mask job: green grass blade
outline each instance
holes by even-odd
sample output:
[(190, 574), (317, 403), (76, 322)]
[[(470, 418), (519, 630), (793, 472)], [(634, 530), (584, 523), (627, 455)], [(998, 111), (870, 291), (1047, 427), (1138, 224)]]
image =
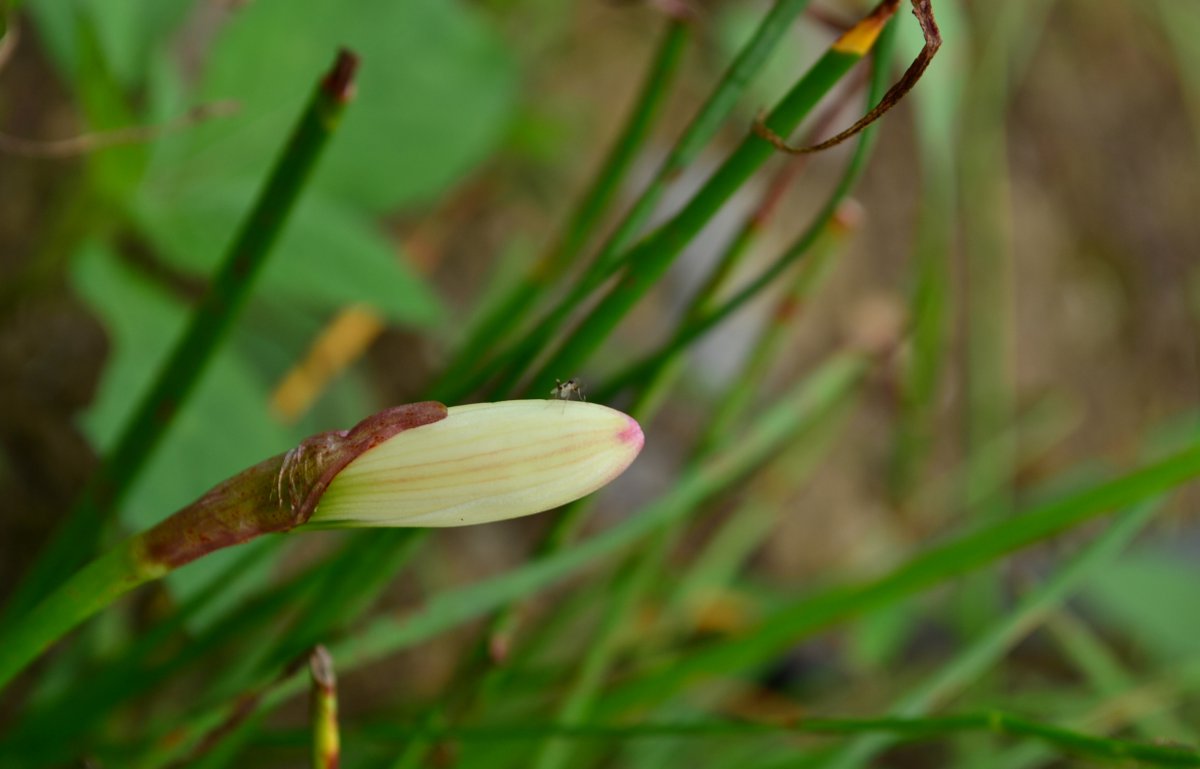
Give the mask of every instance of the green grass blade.
[[(585, 318), (558, 350), (532, 377), (531, 391), (547, 390), (553, 385), (556, 373), (578, 370), (647, 291), (655, 285), (685, 247), (738, 188), (742, 186), (776, 150), (765, 140), (752, 132), (738, 147), (683, 209), (667, 223), (631, 250), (626, 271), (617, 283)], [(819, 60), (766, 119), (766, 126), (778, 134), (788, 136), (817, 102), (863, 57), (833, 47)]]
[[(763, 271), (734, 294), (706, 313), (683, 324), (667, 342), (651, 354), (630, 365), (611, 378), (597, 395), (600, 400), (613, 397), (617, 392), (630, 384), (651, 377), (658, 368), (722, 322), (772, 285), (801, 258), (808, 253), (837, 214), (837, 210), (858, 181), (874, 146), (878, 127), (871, 125), (861, 133), (852, 156), (833, 191), (806, 230)], [(895, 35), (895, 25), (887, 24), (875, 45), (875, 54), (868, 99), (874, 103), (886, 91), (890, 57)]]
[(521, 367), (534, 358), (558, 334), (563, 323), (588, 296), (628, 258), (623, 252), (649, 219), (669, 183), (692, 162), (715, 135), (732, 110), (750, 82), (761, 69), (794, 20), (809, 4), (810, 0), (778, 0), (723, 75), (722, 79), (675, 144), (652, 182), (642, 193), (601, 249), (579, 281), (555, 307), (519, 342), (474, 376), (465, 379), (446, 391), (446, 400), (455, 401), (473, 391), (501, 370), (508, 370), (503, 390), (511, 390), (515, 382), (524, 372)]
[(667, 666), (660, 667), (614, 691), (606, 701), (605, 712), (617, 712), (667, 699), (700, 679), (731, 674), (768, 661), (807, 636), (844, 619), (913, 594), (990, 563), (1014, 551), (1035, 544), (1103, 514), (1167, 492), (1200, 475), (1200, 446), (1193, 446), (1114, 479), (1039, 506), (1021, 516), (984, 526), (925, 552), (886, 575), (861, 585), (830, 589), (786, 607), (743, 636), (717, 642)]
[(164, 436), (248, 299), (259, 273), (330, 137), (336, 130), (347, 101), (357, 60), (344, 51), (327, 77), (320, 83), (221, 265), (203, 299), (193, 313), (188, 327), (176, 346), (81, 499), (34, 564), (4, 611), (6, 622), (24, 613), (66, 575), (74, 572), (92, 552), (105, 523)]
[[(1107, 530), (1022, 600), (1012, 611), (988, 628), (941, 669), (900, 698), (889, 710), (889, 714), (898, 717), (914, 717), (924, 715), (943, 704), (996, 664), (1012, 647), (1045, 620), (1046, 616), (1059, 606), (1093, 574), (1109, 565), (1150, 521), (1160, 505), (1153, 501), (1142, 504), (1117, 518)], [(882, 735), (869, 737), (849, 743), (824, 764), (828, 769), (848, 769), (865, 765), (892, 742), (891, 738)]]
[(578, 257), (594, 235), (663, 106), (670, 86), (674, 80), (682, 54), (690, 37), (691, 24), (673, 18), (668, 23), (634, 108), (596, 177), (572, 215), (558, 241), (497, 305), (493, 311), (479, 321), (455, 354), (455, 359), (443, 374), (431, 397), (437, 400), (443, 391), (450, 391), (455, 383), (467, 376), (497, 343), (506, 341), (545, 290), (553, 284)]
[[(931, 718), (840, 718), (808, 717), (794, 723), (774, 724), (728, 721), (718, 721), (629, 725), (592, 724), (578, 725), (550, 724), (509, 724), (424, 730), (419, 736), (429, 738), (499, 741), (540, 739), (547, 735), (577, 739), (607, 740), (660, 738), (666, 736), (679, 736), (700, 739), (754, 738), (767, 734), (788, 733), (836, 736), (881, 732), (912, 740), (941, 739), (957, 733), (985, 733), (1040, 741), (1062, 752), (1091, 758), (1118, 761), (1139, 761), (1156, 766), (1189, 767), (1200, 766), (1200, 752), (1190, 747), (1157, 745), (1096, 737), (1000, 711), (988, 711)], [(418, 734), (418, 730), (388, 725), (358, 732), (363, 738), (387, 742)], [(305, 734), (297, 733), (290, 743), (304, 739)]]

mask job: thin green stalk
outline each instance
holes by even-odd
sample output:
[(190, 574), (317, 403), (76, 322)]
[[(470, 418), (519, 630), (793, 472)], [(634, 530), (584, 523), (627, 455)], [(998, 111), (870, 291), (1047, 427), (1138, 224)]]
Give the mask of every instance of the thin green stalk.
[[(1109, 528), (1059, 569), (1045, 582), (1032, 591), (1006, 616), (995, 622), (939, 670), (898, 699), (889, 710), (889, 715), (897, 717), (916, 717), (925, 715), (961, 692), (973, 681), (995, 665), (1022, 639), (1027, 636), (1090, 577), (1113, 562), (1152, 519), (1161, 504), (1152, 500), (1142, 504), (1118, 517)], [(878, 734), (848, 743), (823, 764), (824, 769), (850, 769), (864, 765), (895, 741), (890, 737)]]
[(691, 721), (682, 723), (608, 724), (537, 724), (521, 723), (420, 730), (393, 725), (357, 732), (365, 740), (374, 740), (386, 744), (415, 735), (433, 739), (504, 741), (541, 739), (549, 735), (572, 739), (616, 740), (673, 737), (724, 739), (787, 733), (833, 736), (885, 732), (907, 740), (941, 739), (956, 733), (973, 732), (1039, 740), (1061, 751), (1082, 756), (1120, 761), (1140, 761), (1159, 766), (1200, 767), (1200, 751), (1188, 747), (1159, 745), (1095, 737), (997, 710), (983, 712), (928, 718), (840, 718), (806, 717), (790, 723), (761, 723), (734, 721)]
[(79, 501), (21, 583), (4, 612), (4, 625), (21, 615), (66, 575), (76, 570), (95, 548), (108, 518), (126, 494), (188, 398), (246, 302), (266, 260), (323, 149), (335, 130), (350, 96), (357, 59), (347, 51), (341, 51), (331, 71), (322, 79), (255, 203), (177, 345)]
[[(556, 372), (576, 371), (610, 334), (625, 315), (650, 288), (654, 286), (679, 254), (737, 189), (741, 187), (776, 150), (769, 141), (751, 132), (718, 169), (701, 189), (678, 214), (632, 249), (626, 258), (627, 266), (620, 279), (583, 320), (570, 336), (532, 378), (532, 388), (535, 392), (552, 385)], [(886, 25), (887, 15), (873, 14), (841, 38), (821, 57), (765, 119), (766, 128), (780, 135), (788, 135), (834, 85), (868, 53), (880, 28)]]
[[(1136, 686), (1103, 701), (1082, 716), (1070, 719), (1066, 724), (1067, 728), (1097, 732), (1113, 732), (1124, 727), (1130, 721), (1146, 716), (1145, 702), (1150, 699), (1155, 702), (1179, 700), (1196, 692), (1200, 685), (1200, 660), (1193, 658), (1184, 662), (1173, 665), (1169, 672), (1153, 681)], [(1046, 745), (1033, 743), (1014, 747), (980, 764), (988, 769), (1035, 769), (1052, 761), (1054, 757)]]
[(338, 722), (338, 711), (336, 679), (331, 656), (323, 646), (317, 646), (310, 655), (309, 666), (312, 687), (310, 701), (310, 726), (312, 734), (311, 755), (311, 769), (338, 769), (341, 755)]
[(842, 244), (845, 227), (832, 221), (824, 235), (814, 244), (810, 258), (801, 265), (773, 309), (764, 329), (747, 357), (742, 369), (716, 405), (698, 443), (697, 451), (703, 455), (728, 438), (753, 401), (793, 327), (793, 321), (814, 287), (823, 276), (830, 260)]
[[(748, 499), (731, 512), (723, 523), (709, 539), (701, 552), (688, 563), (675, 581), (675, 587), (666, 598), (667, 603), (663, 610), (668, 623), (667, 632), (675, 632), (700, 603), (702, 597), (730, 584), (748, 559), (776, 527), (782, 507), (780, 500), (761, 500), (756, 496)], [(826, 450), (855, 406), (862, 388), (855, 382), (826, 381), (829, 390), (822, 398), (822, 404), (802, 439), (795, 441), (778, 463), (778, 474), (786, 479), (788, 489), (795, 489), (807, 481), (811, 473), (827, 455)]]
[(634, 256), (625, 250), (649, 219), (668, 185), (692, 162), (715, 135), (732, 110), (750, 82), (759, 71), (794, 20), (807, 6), (811, 0), (778, 0), (723, 75), (722, 79), (675, 144), (649, 186), (645, 189), (592, 261), (586, 273), (559, 303), (519, 342), (474, 376), (466, 379), (447, 398), (455, 401), (504, 369), (507, 373), (499, 389), (508, 392), (525, 372), (524, 367), (559, 333), (563, 323), (589, 295)]
[[(751, 248), (759, 239), (778, 210), (788, 189), (796, 179), (806, 164), (807, 155), (788, 159), (771, 180), (756, 209), (746, 220), (718, 258), (716, 265), (690, 301), (683, 315), (683, 325), (694, 322), (710, 311), (717, 302), (717, 297), (726, 287), (730, 279)], [(663, 361), (663, 365), (644, 383), (636, 401), (643, 412), (642, 416), (635, 415), (641, 421), (645, 415), (654, 415), (676, 385), (686, 363), (681, 349), (672, 351), (672, 361)], [(816, 121), (809, 134), (814, 140), (825, 133), (827, 127), (841, 110), (843, 105), (837, 103)], [(726, 403), (728, 395), (719, 402), (718, 411)]]
[[(1016, 38), (1024, 33), (1023, 2), (1018, 1), (983, 9), (987, 22), (987, 45), (983, 47), (966, 97), (961, 165), (963, 206), (965, 291), (963, 297), (965, 328), (965, 441), (968, 458), (986, 446), (992, 447), (991, 461), (970, 479), (992, 489), (987, 495), (970, 492), (980, 503), (968, 512), (984, 520), (996, 520), (1011, 515), (1014, 502), (1015, 443), (997, 445), (997, 438), (1007, 435), (1015, 413), (1013, 371), (1013, 266), (1011, 254), (1004, 111), (1010, 84), (1008, 53)], [(962, 584), (956, 623), (962, 633), (974, 633), (1002, 608), (1002, 587), (997, 574), (979, 574)]]
[(924, 552), (889, 573), (864, 584), (827, 589), (779, 609), (753, 631), (694, 650), (687, 658), (655, 668), (611, 693), (602, 711), (612, 713), (664, 700), (695, 682), (715, 675), (727, 677), (776, 656), (808, 636), (835, 623), (901, 599), (992, 562), (1008, 554), (1043, 541), (1101, 515), (1166, 493), (1200, 475), (1200, 445), (1195, 445), (1119, 477), (1038, 506), (1023, 515), (986, 525)]
[[(655, 370), (733, 314), (774, 283), (798, 260), (807, 254), (836, 215), (839, 208), (859, 179), (874, 146), (877, 128), (874, 124), (863, 131), (848, 164), (833, 191), (806, 230), (759, 275), (730, 297), (701, 317), (683, 325), (670, 339), (651, 354), (628, 366), (610, 379), (596, 395), (601, 401), (610, 398), (626, 386), (652, 376)], [(886, 89), (886, 73), (894, 38), (894, 27), (889, 24), (884, 27), (876, 44), (869, 99), (876, 100)]]
[[(618, 566), (600, 626), (590, 635), (582, 661), (561, 704), (557, 710), (557, 722), (567, 724), (585, 723), (597, 693), (600, 689), (618, 652), (622, 635), (628, 626), (627, 620), (636, 609), (647, 585), (660, 564), (658, 558), (669, 542), (673, 541), (670, 530), (664, 527), (650, 536), (650, 540), (623, 564)], [(532, 765), (533, 769), (558, 769), (569, 761), (573, 748), (569, 742), (553, 739), (544, 742), (534, 757)]]
[(265, 534), (288, 531), (307, 522), (334, 477), (356, 457), (402, 431), (445, 419), (447, 412), (443, 404), (426, 402), (395, 407), (366, 418), (350, 430), (322, 433), (307, 439), (289, 452), (271, 457), (218, 484), (194, 501), (147, 530), (133, 536), (83, 568), (0, 635), (0, 689), (60, 637), (134, 587), (220, 549), (246, 542)]
[(78, 624), (138, 585), (162, 576), (169, 568), (148, 558), (141, 539), (135, 538), (126, 541), (76, 573), (4, 634), (0, 647), (0, 691), (31, 661), (42, 653), (56, 640)]
[(74, 737), (87, 731), (104, 715), (160, 684), (187, 664), (199, 664), (213, 648), (230, 638), (242, 638), (247, 631), (245, 619), (251, 617), (269, 621), (274, 620), (282, 609), (299, 598), (307, 583), (321, 574), (319, 568), (306, 572), (304, 578), (275, 593), (271, 597), (248, 600), (241, 609), (165, 660), (156, 659), (154, 654), (230, 585), (233, 577), (250, 565), (246, 560), (262, 557), (257, 553), (249, 552), (229, 566), (225, 573), (231, 579), (216, 579), (210, 586), (178, 608), (162, 621), (145, 631), (115, 659), (106, 660), (102, 667), (87, 671), (80, 681), (49, 702), (32, 707), (28, 703), (18, 725), (0, 738), (0, 753), (6, 750), (28, 755), (31, 762), (49, 765), (68, 760), (70, 755), (34, 754), (39, 746), (64, 746), (77, 744)]
[(954, 238), (958, 226), (956, 176), (951, 149), (960, 145), (961, 99), (964, 83), (962, 63), (971, 44), (959, 4), (938, 4), (939, 23), (945, 42), (939, 54), (941, 65), (931, 68), (923, 77), (924, 85), (912, 94), (921, 185), (921, 198), (912, 257), (912, 282), (909, 287), (910, 353), (901, 363), (899, 402), (889, 466), (888, 488), (891, 503), (903, 512), (920, 507), (920, 502), (913, 499), (926, 479), (921, 474), (933, 445), (939, 389), (948, 354), (951, 261)]
[(594, 235), (621, 184), (649, 135), (651, 128), (665, 104), (669, 88), (674, 80), (691, 32), (691, 23), (675, 18), (669, 20), (632, 112), (595, 178), (567, 223), (564, 231), (553, 246), (496, 306), (492, 312), (480, 319), (433, 390), (434, 399), (470, 373), (498, 343), (507, 340), (547, 287), (553, 285), (576, 260)]

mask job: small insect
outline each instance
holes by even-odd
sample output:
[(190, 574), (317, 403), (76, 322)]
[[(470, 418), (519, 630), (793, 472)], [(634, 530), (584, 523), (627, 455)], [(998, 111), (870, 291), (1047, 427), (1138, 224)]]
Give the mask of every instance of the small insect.
[(556, 384), (551, 391), (551, 398), (561, 400), (570, 400), (587, 401), (583, 391), (582, 383), (577, 378), (571, 378), (564, 382), (556, 379)]

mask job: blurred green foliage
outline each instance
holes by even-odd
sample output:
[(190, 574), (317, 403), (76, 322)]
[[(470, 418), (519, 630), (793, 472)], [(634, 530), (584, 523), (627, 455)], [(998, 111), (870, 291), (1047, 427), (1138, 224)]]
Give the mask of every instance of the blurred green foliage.
[[(377, 532), (332, 538), (302, 557), (299, 537), (228, 550), (172, 574), (168, 596), (90, 627), (33, 684), (11, 733), (0, 733), (0, 767), (51, 764), (90, 752), (111, 766), (167, 766), (196, 750), (202, 766), (289, 765), (305, 736), (288, 714), (266, 719), (307, 686), (286, 667), (299, 648), (321, 639), (345, 673), (363, 670), (346, 688), (345, 766), (1042, 767), (1086, 746), (1078, 734), (1195, 741), (1200, 706), (1200, 616), (1193, 610), (1196, 541), (1184, 536), (1122, 551), (1155, 514), (1194, 536), (1194, 497), (1175, 493), (1196, 472), (1196, 426), (1187, 414), (1171, 414), (1175, 453), (1128, 471), (1111, 459), (1160, 448), (1160, 428), (1139, 390), (1116, 404), (1134, 430), (1113, 445), (1094, 441), (1088, 393), (1041, 382), (1015, 343), (1062, 339), (1030, 355), (1063, 359), (1072, 308), (1080, 306), (1069, 278), (1048, 279), (1020, 249), (1046, 262), (1068, 247), (1022, 228), (1052, 199), (1053, 162), (1094, 137), (1035, 135), (1047, 106), (1022, 96), (1028, 82), (1057, 89), (1063, 104), (1085, 104), (1099, 121), (1105, 99), (1068, 100), (1062, 58), (1078, 24), (1080, 41), (1100, 29), (1115, 61), (1144, 48), (1189, 109), (1200, 157), (1200, 9), (1184, 0), (1120, 4), (935, 1), (946, 45), (907, 102), (876, 128), (885, 146), (868, 170), (866, 245), (884, 255), (838, 272), (849, 259), (852, 224), (834, 238), (836, 195), (825, 216), (808, 221), (809, 198), (787, 198), (773, 231), (757, 218), (769, 196), (752, 206), (738, 237), (762, 251), (830, 249), (820, 285), (779, 304), (775, 314), (729, 344), (763, 352), (724, 382), (687, 356), (695, 340), (659, 348), (652, 372), (640, 370), (612, 390), (647, 422), (649, 467), (635, 491), (565, 513), (530, 557), (522, 549), (532, 529), (491, 529), (477, 540)], [(315, 81), (341, 44), (364, 58), (355, 100), (266, 268), (244, 321), (224, 344), (123, 506), (120, 526), (141, 529), (262, 456), (374, 409), (377, 384), (362, 369), (352, 369), (299, 425), (285, 426), (268, 412), (269, 391), (333, 314), (364, 303), (392, 326), (451, 346), (446, 370), (465, 375), (445, 386), (489, 398), (498, 373), (509, 393), (548, 360), (612, 370), (588, 359), (595, 348), (623, 365), (654, 340), (684, 338), (695, 317), (670, 305), (637, 313), (630, 287), (669, 294), (671, 279), (644, 267), (705, 269), (678, 257), (733, 193), (756, 196), (755, 181), (722, 189), (663, 251), (646, 221), (679, 174), (721, 159), (761, 104), (775, 103), (831, 40), (830, 20), (861, 16), (864, 3), (827, 3), (825, 21), (794, 19), (808, 4), (791, 1), (705, 5), (673, 41), (695, 46), (682, 74), (663, 66), (661, 89), (632, 112), (662, 123), (625, 146), (627, 163), (601, 168), (611, 194), (572, 232), (552, 281), (527, 257), (531, 235), (517, 205), (478, 223), (476, 208), (445, 216), (454, 235), (480, 227), (467, 241), (493, 285), (459, 308), (418, 272), (395, 234), (398, 220), (435, 219), (474, 177), (491, 185), (480, 197), (498, 208), (521, 183), (548, 210), (576, 170), (600, 154), (588, 117), (616, 112), (617, 93), (586, 91), (576, 112), (549, 99), (560, 48), (592, 42), (591, 14), (629, 13), (619, 28), (637, 40), (651, 10), (560, 5), (545, 0), (255, 0), (239, 5), (185, 0), (75, 0), (24, 4), (48, 56), (89, 131), (165, 124), (196, 105), (235, 100), (236, 114), (91, 154), (47, 219), (71, 287), (103, 323), (112, 347), (96, 396), (80, 422), (101, 452), (116, 438), (186, 322), (196, 290), (212, 272), (247, 211)], [(1045, 722), (950, 738), (952, 725), (926, 725), (945, 739), (927, 752), (897, 742), (916, 733), (840, 737), (836, 743), (785, 732), (731, 729), (815, 712), (914, 717), (994, 708), (1025, 711)], [(902, 307), (883, 345), (850, 309), (881, 273)], [(1002, 563), (1011, 552), (1123, 508), (1107, 528), (1081, 542)], [(897, 33), (892, 70), (906, 66), (922, 42), (905, 6), (887, 34)], [(580, 344), (575, 324), (610, 289), (613, 322)], [(631, 187), (654, 178), (630, 227), (606, 242)], [(1200, 272), (1185, 253), (1192, 326), (1169, 326), (1173, 337), (1192, 333), (1198, 317)], [(620, 42), (599, 46), (592, 66), (636, 72)], [(763, 265), (751, 256), (713, 290), (723, 300)], [(702, 93), (720, 93), (653, 175)], [(1064, 309), (1061, 316), (1016, 300), (1019, 287), (1048, 291)], [(1133, 315), (1134, 283), (1117, 263), (1113, 306)], [(517, 551), (519, 564), (481, 578), (478, 561)], [(1135, 356), (1083, 373), (1098, 390)], [(511, 724), (519, 740), (469, 736), (470, 727)], [(1150, 763), (1200, 765), (1195, 751), (1143, 756)], [(841, 184), (854, 183), (873, 146), (864, 138)], [(503, 311), (505, 334), (490, 338), (485, 299)], [(1142, 135), (1121, 141), (1133, 164), (1154, 143)], [(613, 731), (611, 741), (570, 738), (564, 727)], [(861, 109), (857, 90), (838, 88), (842, 116)], [(994, 735), (1022, 735), (1021, 745), (997, 751)], [(746, 244), (711, 234), (717, 254)], [(471, 354), (454, 358), (454, 341), (473, 339)], [(1123, 742), (1087, 743), (1108, 758)], [(818, 341), (793, 330), (816, 318)], [(639, 721), (677, 726), (637, 735)], [(1046, 177), (1021, 176), (1023, 167), (1047, 166)], [(1141, 85), (1105, 82), (1115, 95)], [(825, 201), (829, 183), (804, 189)]]

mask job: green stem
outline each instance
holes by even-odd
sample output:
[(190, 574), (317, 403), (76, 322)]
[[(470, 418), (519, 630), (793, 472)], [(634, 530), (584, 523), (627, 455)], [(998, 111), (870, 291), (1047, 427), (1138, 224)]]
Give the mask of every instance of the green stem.
[(147, 559), (143, 539), (131, 538), (79, 571), (24, 617), (0, 642), (0, 689), (4, 688), (15, 676), (59, 638), (83, 621), (134, 587), (165, 574), (170, 568)]
[(685, 688), (691, 682), (716, 674), (727, 676), (782, 652), (818, 630), (855, 615), (889, 604), (992, 562), (1016, 550), (1028, 547), (1105, 513), (1160, 495), (1200, 476), (1200, 445), (1194, 445), (1128, 474), (1040, 506), (1024, 515), (992, 523), (922, 553), (888, 574), (863, 584), (835, 587), (780, 608), (753, 631), (696, 649), (685, 659), (655, 669), (614, 691), (606, 700), (605, 712), (618, 712), (634, 706), (658, 701)]
[(80, 500), (48, 544), (4, 611), (4, 620), (12, 621), (46, 594), (61, 575), (75, 570), (95, 547), (109, 516), (126, 494), (188, 398), (246, 302), (264, 265), (323, 149), (337, 127), (342, 112), (352, 92), (352, 79), (358, 63), (354, 55), (343, 49), (329, 73), (322, 79), (262, 190), (183, 335)]
[[(498, 389), (503, 392), (511, 392), (527, 364), (559, 333), (563, 323), (590, 294), (629, 260), (631, 253), (621, 254), (648, 220), (669, 184), (692, 162), (715, 135), (751, 81), (797, 16), (806, 8), (811, 0), (778, 0), (725, 73), (721, 81), (676, 143), (652, 181), (604, 244), (584, 275), (552, 311), (547, 314), (530, 333), (473, 377), (465, 380), (454, 391), (453, 396), (469, 393), (500, 371), (505, 371), (505, 377)], [(457, 397), (447, 396), (444, 400), (455, 401)]]
[(310, 655), (309, 662), (312, 685), (310, 708), (310, 722), (312, 734), (312, 744), (311, 765), (313, 769), (337, 769), (340, 764), (340, 742), (337, 716), (338, 710), (337, 704), (336, 681), (332, 660), (327, 650), (322, 646), (317, 646)]
[[(701, 316), (683, 325), (669, 341), (650, 354), (614, 375), (595, 396), (599, 400), (609, 399), (626, 386), (651, 376), (656, 369), (672, 359), (681, 351), (725, 320), (770, 286), (797, 261), (807, 254), (836, 215), (839, 208), (861, 176), (875, 143), (878, 128), (874, 124), (863, 131), (852, 156), (837, 185), (810, 225), (771, 265), (732, 296)], [(882, 32), (876, 44), (875, 64), (871, 82), (869, 100), (875, 102), (886, 89), (885, 77), (894, 39), (893, 27), (889, 24)]]
[(196, 500), (148, 530), (133, 537), (77, 572), (0, 637), (0, 689), (56, 640), (132, 588), (219, 549), (246, 542), (264, 534), (287, 531), (306, 522), (332, 479), (357, 456), (404, 430), (442, 420), (447, 414), (443, 405), (427, 402), (400, 406), (368, 417), (350, 430), (318, 434), (302, 442), (296, 449), (263, 461), (222, 482)]
[[(645, 293), (655, 285), (682, 250), (712, 218), (721, 207), (775, 152), (774, 146), (752, 132), (727, 159), (702, 188), (676, 216), (632, 249), (627, 258), (628, 266), (621, 278), (532, 379), (532, 391), (537, 392), (552, 386), (556, 372), (576, 371), (611, 333), (620, 321)], [(779, 135), (789, 135), (815, 105), (867, 52), (835, 44), (813, 66), (765, 120), (767, 128)]]
[[(922, 717), (963, 690), (997, 663), (1010, 649), (1036, 629), (1050, 611), (1059, 606), (1088, 579), (1112, 562), (1152, 519), (1160, 504), (1150, 500), (1119, 516), (1110, 527), (1042, 584), (1021, 600), (1011, 613), (994, 622), (946, 665), (901, 697), (889, 710), (890, 715), (898, 717)], [(893, 738), (883, 735), (873, 735), (848, 743), (823, 764), (824, 769), (853, 769), (867, 764), (876, 755), (893, 742)]]
[(680, 19), (671, 19), (668, 23), (634, 108), (598, 174), (569, 220), (561, 237), (533, 268), (491, 312), (480, 320), (442, 376), (431, 397), (439, 399), (472, 371), (491, 349), (504, 340), (534, 306), (546, 287), (553, 284), (577, 258), (594, 234), (665, 103), (668, 89), (674, 79), (691, 32), (691, 25)]
[(724, 739), (787, 733), (825, 735), (844, 735), (882, 732), (913, 740), (939, 739), (955, 733), (974, 732), (1041, 740), (1069, 753), (1096, 758), (1143, 761), (1157, 766), (1200, 767), (1200, 752), (1190, 747), (1157, 745), (1095, 737), (997, 710), (929, 718), (882, 717), (878, 718), (840, 718), (806, 717), (791, 723), (760, 723), (740, 721), (690, 721), (681, 723), (605, 724), (539, 724), (519, 723), (461, 727), (404, 728), (391, 725), (359, 732), (365, 741), (387, 744), (417, 736), (429, 739), (480, 740), (530, 740), (552, 736), (575, 739), (622, 740), (627, 739), (675, 737)]
[(814, 244), (813, 256), (801, 265), (794, 278), (774, 307), (772, 313), (740, 372), (715, 407), (697, 444), (697, 452), (702, 455), (710, 452), (730, 436), (759, 391), (778, 355), (780, 348), (786, 341), (798, 312), (825, 271), (828, 261), (842, 244), (845, 228), (832, 223), (824, 237)]
[[(666, 547), (666, 543), (674, 541), (670, 529), (664, 528), (654, 533), (642, 549), (617, 566), (617, 572), (608, 592), (607, 605), (599, 626), (592, 633), (584, 656), (557, 713), (558, 721), (565, 724), (585, 723), (596, 696), (611, 668), (629, 617), (639, 605), (646, 586), (660, 564), (657, 558)], [(535, 769), (557, 769), (568, 763), (573, 747), (572, 743), (556, 739), (550, 739), (543, 743), (531, 765)]]

